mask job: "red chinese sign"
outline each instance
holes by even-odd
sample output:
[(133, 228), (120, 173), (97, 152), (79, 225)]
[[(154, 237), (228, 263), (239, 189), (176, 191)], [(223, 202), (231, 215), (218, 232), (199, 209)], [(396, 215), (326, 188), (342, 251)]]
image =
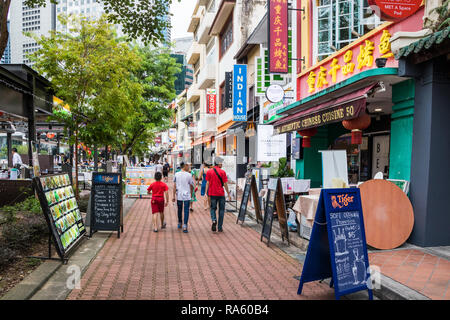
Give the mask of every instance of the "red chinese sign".
[(421, 0), (370, 0), (368, 1), (370, 8), (374, 9), (375, 13), (379, 16), (384, 20), (390, 21), (394, 21), (404, 19), (410, 16), (416, 12), (420, 7), (423, 1)]
[(288, 73), (288, 0), (270, 0), (269, 3), (269, 60), (269, 73)]
[(214, 89), (207, 89), (207, 96), (206, 94), (207, 100), (206, 113), (209, 114), (216, 114), (216, 90)]

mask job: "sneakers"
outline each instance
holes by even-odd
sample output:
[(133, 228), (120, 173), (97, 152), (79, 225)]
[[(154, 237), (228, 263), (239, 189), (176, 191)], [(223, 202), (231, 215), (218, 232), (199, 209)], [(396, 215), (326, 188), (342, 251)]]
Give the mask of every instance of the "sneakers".
[(180, 223), (178, 223), (178, 229), (181, 229), (182, 228), (182, 224)]
[(223, 230), (224, 229), (220, 228), (219, 227), (218, 232), (223, 232)]
[(214, 233), (216, 231), (216, 227), (217, 223), (216, 221), (213, 221), (212, 226), (212, 228), (211, 228)]
[(166, 227), (166, 223), (164, 221), (164, 223), (161, 228), (161, 229), (165, 229)]
[(155, 229), (152, 231), (157, 232), (158, 232), (158, 229)]
[(188, 225), (183, 225), (183, 233), (188, 233), (187, 226)]

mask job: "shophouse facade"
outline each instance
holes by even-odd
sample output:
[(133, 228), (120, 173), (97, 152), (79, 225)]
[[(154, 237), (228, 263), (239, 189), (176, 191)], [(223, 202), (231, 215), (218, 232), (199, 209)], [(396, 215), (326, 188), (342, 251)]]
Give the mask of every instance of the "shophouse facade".
[[(298, 68), (296, 102), (277, 110), (277, 115), (283, 117), (275, 122), (276, 133), (296, 132), (306, 141), (310, 140), (310, 146), (302, 149), (302, 159), (297, 160), (296, 166), (297, 176), (304, 179), (311, 179), (311, 187), (321, 187), (322, 179), (321, 150), (347, 149), (349, 184), (354, 185), (371, 179), (380, 171), (384, 179), (397, 179), (410, 181), (410, 196), (416, 220), (410, 242), (423, 246), (446, 245), (450, 243), (449, 233), (441, 225), (449, 225), (447, 216), (432, 212), (432, 208), (443, 208), (442, 199), (431, 205), (428, 201), (432, 186), (423, 182), (432, 177), (430, 164), (437, 154), (425, 156), (426, 144), (432, 142), (421, 138), (430, 136), (422, 122), (430, 120), (425, 114), (418, 117), (418, 105), (423, 102), (424, 95), (418, 95), (418, 84), (416, 79), (404, 71), (405, 63), (396, 59), (395, 54), (403, 40), (399, 35), (406, 33), (423, 36), (424, 6), (407, 18), (395, 21), (383, 21), (370, 9), (365, 1), (320, 1), (298, 0), (297, 7), (306, 9), (298, 13), (299, 37), (297, 43), (297, 56), (304, 58)], [(448, 146), (441, 145), (441, 152), (448, 152)], [(440, 106), (435, 107), (442, 114), (446, 114)], [(434, 176), (439, 186), (444, 183)], [(428, 92), (428, 103), (433, 100)]]

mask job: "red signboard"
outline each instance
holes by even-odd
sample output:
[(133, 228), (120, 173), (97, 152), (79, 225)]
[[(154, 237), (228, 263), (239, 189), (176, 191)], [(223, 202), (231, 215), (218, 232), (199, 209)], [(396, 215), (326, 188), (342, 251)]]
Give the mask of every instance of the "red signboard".
[(391, 21), (395, 21), (407, 18), (416, 12), (420, 7), (423, 1), (421, 0), (369, 0), (368, 2), (370, 6), (375, 12), (379, 16), (384, 20)]
[(207, 106), (206, 110), (207, 114), (216, 114), (216, 94), (215, 89), (209, 89), (208, 88), (206, 98), (207, 96)]
[(288, 73), (288, 0), (269, 0), (268, 17), (269, 15), (269, 33), (268, 37), (269, 47), (269, 73)]

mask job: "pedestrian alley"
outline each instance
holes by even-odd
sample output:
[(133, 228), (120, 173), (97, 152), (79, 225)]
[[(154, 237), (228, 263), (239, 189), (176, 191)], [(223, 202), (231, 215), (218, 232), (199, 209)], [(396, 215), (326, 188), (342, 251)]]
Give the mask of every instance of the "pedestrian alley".
[(225, 213), (224, 233), (212, 233), (209, 212), (204, 210), (203, 203), (195, 202), (189, 220), (189, 233), (185, 234), (177, 226), (176, 205), (170, 202), (165, 212), (167, 228), (156, 233), (152, 232), (150, 199), (138, 199), (128, 213), (124, 221), (124, 231), (119, 240), (114, 232), (81, 278), (81, 289), (74, 289), (68, 297), (69, 300), (110, 299), (210, 300), (249, 299), (334, 299), (334, 291), (324, 283), (315, 282), (305, 284), (302, 295), (297, 295), (298, 281), (292, 277), (302, 274), (299, 262), (273, 245), (269, 247), (260, 240), (260, 234), (248, 227), (235, 224), (237, 218), (231, 213)]

